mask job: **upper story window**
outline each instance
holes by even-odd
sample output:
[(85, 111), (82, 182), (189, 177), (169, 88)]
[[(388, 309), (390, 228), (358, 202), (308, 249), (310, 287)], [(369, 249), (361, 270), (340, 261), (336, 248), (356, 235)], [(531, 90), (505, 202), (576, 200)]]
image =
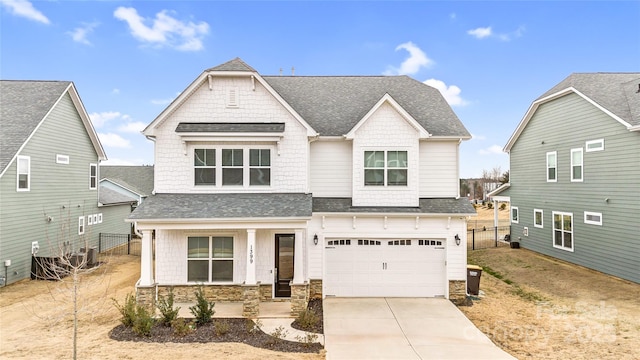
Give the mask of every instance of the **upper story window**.
[(558, 248), (565, 250), (573, 251), (573, 217), (572, 213), (553, 212), (553, 236), (554, 240), (553, 247)]
[(243, 185), (243, 149), (222, 149), (222, 185)]
[(577, 149), (571, 149), (571, 182), (579, 182), (583, 181), (583, 151), (582, 147)]
[(266, 185), (270, 185), (270, 161), (271, 157), (269, 149), (250, 149), (250, 185), (255, 186)]
[(216, 167), (215, 169), (216, 161), (216, 149), (194, 149), (194, 185), (216, 185)]
[(194, 186), (269, 186), (271, 178), (271, 149), (260, 149), (238, 148), (233, 149), (217, 148), (200, 149), (196, 148), (194, 151)]
[(555, 152), (548, 152), (546, 155), (546, 164), (547, 172), (546, 179), (547, 177), (547, 182), (556, 182), (557, 180), (557, 152), (553, 151)]
[(534, 209), (534, 226), (539, 228), (543, 228), (543, 210), (539, 209)]
[(407, 151), (364, 151), (364, 186), (407, 186), (408, 172), (408, 158)]
[(97, 188), (98, 180), (98, 171), (97, 164), (90, 164), (89, 184), (89, 189), (94, 190)]
[(585, 145), (586, 149), (586, 152), (603, 151), (604, 149), (604, 139), (597, 139), (599, 140), (586, 141)]
[(70, 159), (68, 155), (57, 154), (56, 157), (56, 163), (59, 164), (68, 164), (70, 163)]
[(519, 221), (519, 212), (518, 207), (511, 206), (511, 222), (514, 223), (518, 223)]
[(83, 235), (85, 232), (85, 220), (84, 216), (82, 216), (78, 218), (78, 235)]
[(17, 156), (17, 191), (30, 191), (30, 156)]
[(602, 213), (584, 211), (584, 223), (589, 224), (602, 226)]

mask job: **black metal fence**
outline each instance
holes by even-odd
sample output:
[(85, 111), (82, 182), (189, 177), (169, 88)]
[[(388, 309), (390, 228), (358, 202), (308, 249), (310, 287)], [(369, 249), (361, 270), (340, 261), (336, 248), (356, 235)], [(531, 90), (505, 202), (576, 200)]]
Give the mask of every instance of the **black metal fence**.
[(468, 248), (470, 250), (475, 250), (495, 247), (510, 246), (510, 242), (511, 226), (502, 226), (500, 227), (485, 227), (468, 230), (467, 238)]
[(100, 233), (99, 236), (98, 253), (107, 253), (111, 255), (141, 255), (141, 246), (140, 239), (132, 238), (131, 234)]

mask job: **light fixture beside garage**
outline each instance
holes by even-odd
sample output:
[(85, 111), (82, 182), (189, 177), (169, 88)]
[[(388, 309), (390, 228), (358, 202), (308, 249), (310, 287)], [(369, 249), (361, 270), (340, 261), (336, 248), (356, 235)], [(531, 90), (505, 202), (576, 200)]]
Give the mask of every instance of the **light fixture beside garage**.
[(314, 245), (317, 245), (318, 243), (318, 238), (317, 234), (314, 234), (313, 239)]
[(461, 242), (461, 240), (458, 234), (456, 234), (454, 238), (455, 240), (456, 245), (459, 246)]

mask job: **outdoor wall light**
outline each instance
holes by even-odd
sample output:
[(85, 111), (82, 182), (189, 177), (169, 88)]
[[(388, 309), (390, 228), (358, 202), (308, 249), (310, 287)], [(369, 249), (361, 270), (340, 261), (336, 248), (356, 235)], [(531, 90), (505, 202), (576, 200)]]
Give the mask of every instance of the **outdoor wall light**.
[(318, 238), (317, 234), (314, 234), (313, 239), (314, 245), (317, 245), (318, 243)]
[(459, 246), (461, 242), (461, 240), (458, 234), (456, 234), (454, 238), (455, 240), (456, 245)]

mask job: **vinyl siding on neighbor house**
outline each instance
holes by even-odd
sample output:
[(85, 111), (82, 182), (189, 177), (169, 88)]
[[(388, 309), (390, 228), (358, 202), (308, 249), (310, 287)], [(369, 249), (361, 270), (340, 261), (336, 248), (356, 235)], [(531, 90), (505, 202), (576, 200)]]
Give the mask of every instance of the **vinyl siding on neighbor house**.
[[(107, 229), (105, 220), (111, 217), (98, 207), (98, 190), (89, 190), (89, 174), (90, 164), (98, 164), (98, 155), (74, 106), (69, 95), (65, 94), (22, 149), (18, 155), (29, 156), (31, 160), (30, 183), (30, 191), (16, 191), (16, 160), (11, 163), (0, 180), (0, 190), (2, 201), (0, 209), (0, 261), (11, 260), (11, 265), (7, 270), (8, 283), (30, 277), (31, 261), (31, 242), (38, 241), (40, 248), (38, 255), (45, 256), (59, 252), (59, 243), (69, 240), (71, 251), (84, 246), (85, 238), (91, 246), (97, 246), (99, 232)], [(97, 214), (103, 212), (103, 224), (88, 225), (87, 215)], [(85, 236), (78, 236), (78, 220), (82, 215), (85, 220)], [(69, 164), (56, 164), (56, 155), (65, 155), (69, 157)], [(128, 215), (121, 215), (122, 225), (115, 229), (127, 229), (129, 225), (124, 223), (124, 218)], [(49, 223), (48, 217), (53, 218)]]
[[(640, 132), (631, 132), (623, 125), (577, 95), (571, 94), (540, 105), (511, 149), (510, 187), (511, 205), (519, 208), (519, 223), (512, 223), (512, 239), (521, 238), (521, 246), (548, 255), (640, 283), (640, 264), (638, 258), (640, 249)], [(553, 247), (553, 222), (552, 215), (553, 211), (573, 214), (573, 252), (567, 251)], [(583, 182), (571, 182), (571, 149), (583, 148)], [(546, 152), (557, 151), (557, 182), (546, 182)], [(603, 225), (584, 224), (584, 211), (602, 213)], [(584, 144), (588, 141), (604, 139), (604, 150), (587, 152)], [(543, 210), (543, 228), (534, 227), (534, 208)], [(524, 227), (528, 227), (528, 236), (523, 235)]]

